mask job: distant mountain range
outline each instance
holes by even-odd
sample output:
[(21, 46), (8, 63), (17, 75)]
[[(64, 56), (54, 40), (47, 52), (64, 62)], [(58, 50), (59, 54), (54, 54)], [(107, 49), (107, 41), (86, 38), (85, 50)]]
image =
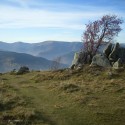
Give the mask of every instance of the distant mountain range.
[[(72, 42), (54, 41), (43, 41), (45, 42), (34, 43), (30, 43), (18, 42), (12, 43), (0, 42), (0, 72), (5, 72), (10, 71), (14, 69), (18, 69), (22, 66), (27, 66), (32, 70), (46, 70), (50, 69), (51, 65), (52, 65), (54, 60), (56, 60), (56, 58), (60, 57), (61, 61), (61, 67), (68, 67), (71, 65), (74, 55), (74, 53), (79, 51), (82, 49), (83, 45), (83, 43), (81, 42)], [(102, 51), (106, 44), (103, 44), (99, 51)], [(121, 44), (119, 44), (123, 47), (125, 47), (125, 44), (123, 43)]]
[(80, 42), (64, 42), (50, 41), (45, 41), (47, 42), (43, 42), (43, 43), (38, 45), (37, 48), (37, 50), (39, 45), (39, 49), (41, 48), (45, 48), (41, 50), (42, 51), (38, 53), (38, 56), (45, 57), (43, 58), (51, 59), (56, 58), (56, 57), (65, 55), (75, 51), (79, 51), (82, 47), (82, 43)]
[(61, 67), (68, 67), (70, 66), (74, 56), (74, 53), (82, 48), (82, 43), (80, 42), (71, 42), (53, 41), (43, 41), (45, 42), (35, 43), (30, 43), (18, 42), (12, 43), (0, 42), (0, 72), (4, 72), (11, 71), (14, 69), (18, 69), (22, 66), (27, 66), (32, 70), (46, 70), (50, 68), (53, 63), (53, 60), (57, 60), (55, 59), (59, 57), (61, 58)]
[(73, 52), (70, 52), (61, 56), (60, 55), (61, 58), (61, 62), (64, 64), (68, 64), (66, 65), (71, 66), (74, 56), (74, 55), (76, 51), (71, 51)]
[(72, 64), (71, 63), (73, 59), (74, 52), (79, 51), (82, 47), (82, 42), (71, 42), (55, 41), (43, 41), (45, 42), (35, 43), (30, 43), (18, 42), (12, 43), (0, 42), (0, 50), (15, 52), (20, 53), (24, 53), (39, 57), (41, 57), (45, 58), (49, 60), (53, 60), (57, 58), (57, 57), (61, 57), (62, 64), (63, 63), (64, 63), (68, 65), (68, 66)]
[[(22, 66), (28, 66), (30, 70), (46, 70), (50, 69), (52, 65), (54, 62), (41, 57), (37, 57), (27, 54), (23, 53), (19, 53), (6, 51), (0, 51), (0, 72), (5, 72), (12, 71), (14, 69), (18, 69)], [(66, 67), (67, 67), (67, 65), (61, 64), (60, 66), (61, 68)]]

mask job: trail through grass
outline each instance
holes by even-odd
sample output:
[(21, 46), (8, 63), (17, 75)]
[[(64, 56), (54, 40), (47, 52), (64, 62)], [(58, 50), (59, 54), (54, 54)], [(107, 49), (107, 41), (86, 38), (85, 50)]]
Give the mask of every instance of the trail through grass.
[[(18, 95), (19, 97), (24, 98), (24, 102), (26, 102), (26, 107), (33, 109), (38, 113), (34, 114), (35, 118), (32, 122), (26, 124), (39, 125), (124, 125), (125, 123), (125, 80), (124, 75), (125, 77), (125, 71), (120, 72), (108, 70), (108, 69), (105, 70), (99, 67), (89, 68), (91, 67), (86, 67), (82, 70), (77, 71), (63, 70), (49, 72), (32, 72), (22, 75), (10, 75), (9, 73), (1, 75), (0, 77), (4, 82), (4, 84), (10, 85), (13, 89)], [(112, 76), (109, 76), (109, 72), (112, 72)], [(23, 108), (25, 106), (21, 105)]]

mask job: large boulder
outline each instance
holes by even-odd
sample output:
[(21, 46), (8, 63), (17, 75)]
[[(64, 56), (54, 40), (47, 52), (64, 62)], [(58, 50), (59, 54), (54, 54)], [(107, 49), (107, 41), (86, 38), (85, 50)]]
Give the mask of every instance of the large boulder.
[(92, 64), (94, 64), (105, 67), (108, 67), (112, 65), (114, 68), (118, 68), (121, 67), (122, 64), (125, 63), (125, 48), (121, 47), (119, 43), (116, 43), (115, 45), (111, 43), (110, 42), (104, 50), (103, 49), (103, 54), (101, 55), (95, 55), (92, 60)]
[(125, 48), (121, 47), (120, 46), (118, 53), (120, 60), (121, 58), (122, 63), (125, 63)]
[(96, 65), (104, 67), (111, 67), (110, 62), (106, 56), (101, 54), (98, 54), (94, 56), (92, 60), (91, 66)]
[(120, 47), (119, 43), (116, 43), (114, 46), (114, 47), (108, 58), (110, 58), (108, 59), (112, 62), (116, 62), (119, 58), (119, 47)]
[(113, 65), (114, 70), (115, 69), (118, 69), (122, 67), (122, 60), (119, 58)]
[(112, 50), (112, 43), (110, 43), (104, 48), (103, 52), (106, 56), (108, 58)]
[(78, 64), (79, 52), (77, 52), (74, 54), (74, 58), (72, 62), (72, 65), (77, 65)]
[(73, 58), (72, 64), (70, 68), (73, 69), (80, 63), (78, 62), (79, 56), (79, 52), (76, 52), (74, 55), (74, 60)]
[(119, 43), (116, 43), (114, 46), (113, 50), (111, 52), (108, 57), (108, 59), (111, 61), (109, 62), (115, 63), (120, 57), (121, 62), (124, 63), (125, 63), (125, 48), (121, 47)]
[(81, 67), (80, 68), (85, 64), (88, 63), (90, 63), (91, 58), (90, 57), (90, 56), (87, 52), (83, 51), (81, 52), (79, 52), (75, 53), (74, 58), (72, 62), (72, 64), (70, 68), (72, 69), (77, 68)]
[(82, 67), (84, 63), (85, 64), (87, 63), (90, 64), (91, 62), (91, 65), (96, 65), (104, 67), (113, 67), (117, 68), (121, 66), (121, 64), (125, 63), (125, 48), (121, 47), (119, 44), (119, 43), (114, 44), (110, 43), (109, 43), (105, 49), (103, 49), (103, 53), (101, 54), (97, 54), (92, 58), (92, 62), (89, 53), (82, 51), (84, 52), (81, 52), (75, 53), (74, 59), (72, 64), (71, 69)]
[(23, 66), (22, 68), (21, 66), (17, 73), (17, 75), (21, 75), (29, 72), (29, 68), (27, 66)]
[(83, 51), (84, 52), (80, 52), (79, 54), (78, 61), (79, 64), (84, 64), (88, 63), (90, 58), (88, 53)]

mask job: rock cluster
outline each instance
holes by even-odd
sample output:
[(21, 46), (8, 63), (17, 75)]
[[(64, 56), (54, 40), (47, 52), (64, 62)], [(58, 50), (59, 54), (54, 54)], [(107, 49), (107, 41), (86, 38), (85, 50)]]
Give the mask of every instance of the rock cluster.
[(103, 51), (102, 55), (96, 55), (93, 57), (91, 65), (95, 65), (93, 64), (105, 67), (112, 67), (116, 69), (120, 68), (121, 66), (122, 68), (122, 64), (125, 63), (125, 48), (121, 47), (119, 43), (114, 44), (110, 43), (109, 43)]
[[(96, 54), (92, 59), (91, 66), (94, 65), (96, 65), (104, 67), (112, 67), (116, 69), (119, 69), (117, 68), (122, 67), (122, 64), (125, 63), (125, 48), (121, 47), (119, 43), (114, 44), (110, 43), (109, 43), (102, 52), (101, 54)], [(73, 60), (71, 68), (74, 69), (75, 67), (79, 68), (83, 66), (84, 64), (89, 62), (90, 60), (90, 59), (89, 55), (85, 52), (80, 52), (78, 53), (79, 52), (75, 53), (74, 60)]]
[(121, 67), (124, 62), (125, 64), (125, 48), (121, 47), (119, 43), (117, 43), (114, 45), (111, 43), (109, 43), (107, 47), (103, 50), (103, 55), (105, 55), (109, 61), (112, 67), (113, 65), (113, 68), (117, 68)]
[(101, 54), (96, 54), (93, 58), (91, 63), (91, 67), (92, 65), (96, 65), (104, 67), (111, 67), (110, 61), (108, 59), (105, 55)]
[(80, 68), (85, 64), (90, 62), (90, 57), (87, 52), (83, 52), (85, 51), (81, 52), (76, 52), (74, 56), (74, 58), (72, 62), (71, 69), (77, 68), (78, 70)]

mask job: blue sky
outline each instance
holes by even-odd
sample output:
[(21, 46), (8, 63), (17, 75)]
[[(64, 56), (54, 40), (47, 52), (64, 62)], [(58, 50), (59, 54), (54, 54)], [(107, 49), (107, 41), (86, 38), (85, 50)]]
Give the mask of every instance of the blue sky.
[[(98, 19), (104, 15), (109, 14), (115, 14), (117, 15), (125, 21), (125, 0), (0, 0), (0, 41), (11, 42), (21, 41), (26, 42), (41, 42), (47, 40), (71, 41), (81, 41), (81, 37), (84, 30), (85, 30), (85, 26), (89, 21), (93, 21)], [(125, 24), (124, 22), (121, 26), (123, 30), (121, 31), (119, 35), (115, 40), (116, 41), (120, 42), (124, 42), (125, 36)]]

